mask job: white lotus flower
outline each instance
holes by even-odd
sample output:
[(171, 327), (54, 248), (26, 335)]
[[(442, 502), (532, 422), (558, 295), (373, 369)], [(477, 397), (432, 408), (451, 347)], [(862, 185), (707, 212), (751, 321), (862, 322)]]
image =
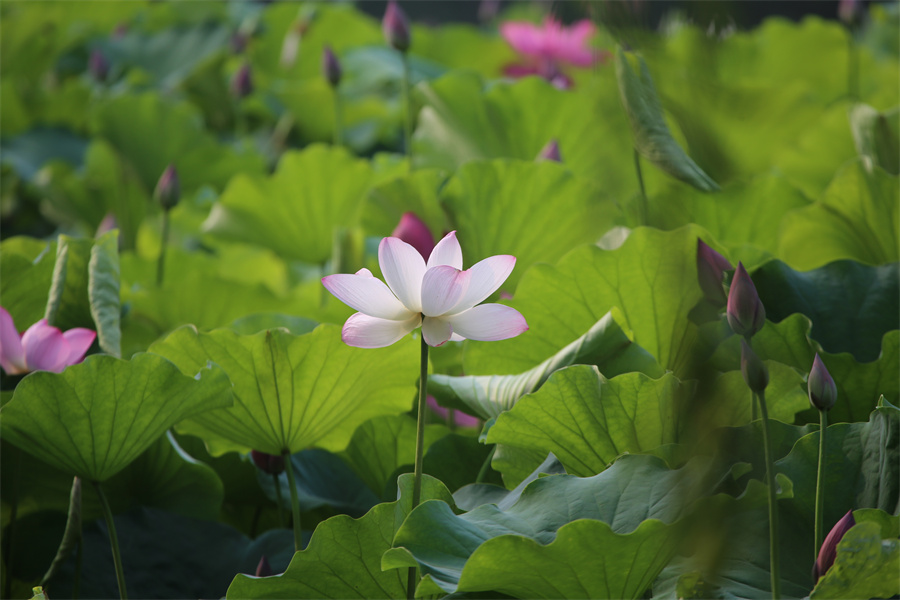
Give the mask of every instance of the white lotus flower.
[(523, 316), (513, 308), (498, 304), (477, 305), (497, 290), (510, 274), (516, 262), (515, 256), (499, 255), (484, 259), (467, 270), (462, 270), (462, 252), (454, 231), (448, 234), (437, 244), (426, 262), (415, 248), (398, 238), (385, 237), (379, 245), (379, 263), (387, 284), (376, 278), (365, 268), (354, 274), (337, 274), (324, 277), (322, 281), (327, 290), (347, 305), (359, 311), (347, 320), (342, 331), (342, 340), (348, 345), (364, 348), (377, 348), (391, 345), (421, 325), (424, 339), (429, 346), (439, 346), (450, 340), (470, 339), (484, 341), (495, 341), (513, 337), (527, 330), (528, 326)]

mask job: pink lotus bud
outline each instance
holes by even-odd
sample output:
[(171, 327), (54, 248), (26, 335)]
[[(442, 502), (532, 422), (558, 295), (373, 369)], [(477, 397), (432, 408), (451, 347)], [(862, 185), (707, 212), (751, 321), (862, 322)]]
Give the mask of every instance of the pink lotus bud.
[(478, 8), (477, 15), (479, 22), (484, 23), (491, 21), (499, 14), (501, 6), (500, 0), (481, 0)]
[(340, 82), (342, 74), (342, 70), (337, 57), (329, 46), (325, 45), (323, 49), (322, 60), (322, 72), (324, 77), (328, 81), (332, 88), (337, 88)]
[(271, 475), (278, 475), (285, 470), (285, 459), (283, 455), (273, 455), (254, 450), (252, 450), (251, 455), (252, 460), (261, 471)]
[(235, 74), (231, 82), (231, 90), (233, 95), (240, 99), (247, 97), (252, 93), (254, 88), (252, 78), (251, 71), (249, 63), (244, 63), (241, 67)]
[(765, 310), (752, 280), (740, 261), (733, 278), (731, 284), (727, 302), (727, 321), (734, 332), (747, 338), (751, 337), (765, 325)]
[(724, 306), (728, 300), (723, 287), (724, 271), (734, 269), (729, 261), (698, 238), (696, 262), (697, 262), (698, 281), (706, 299), (718, 307)]
[(390, 236), (400, 239), (414, 247), (422, 256), (427, 261), (435, 245), (434, 239), (427, 225), (413, 212), (407, 212), (403, 214), (399, 223)]
[(546, 160), (549, 161), (562, 162), (561, 156), (558, 143), (556, 139), (551, 139), (541, 150), (536, 158), (537, 162)]
[(838, 10), (838, 14), (841, 21), (848, 25), (855, 25), (859, 20), (861, 15), (862, 9), (860, 0), (840, 0)]
[(834, 381), (818, 354), (816, 354), (813, 365), (808, 378), (808, 393), (810, 402), (812, 406), (821, 411), (826, 411), (831, 409), (835, 404), (837, 397), (837, 389)]
[(764, 391), (768, 384), (769, 378), (767, 368), (755, 353), (745, 339), (741, 339), (741, 371), (744, 379), (751, 391), (758, 393)]
[(272, 569), (265, 555), (262, 555), (255, 572), (255, 577), (268, 577), (274, 574)]
[(835, 525), (826, 537), (823, 542), (813, 569), (813, 574), (816, 580), (822, 577), (829, 569), (833, 564), (836, 558), (836, 549), (838, 544), (844, 536), (856, 523), (851, 510), (846, 513)]
[(382, 23), (382, 29), (386, 42), (392, 47), (400, 51), (405, 53), (408, 49), (410, 45), (410, 27), (408, 19), (404, 12), (394, 0), (390, 0), (387, 7)]
[(110, 67), (109, 63), (103, 52), (98, 49), (93, 49), (90, 55), (89, 62), (89, 71), (94, 80), (101, 83), (106, 81)]
[(154, 199), (167, 211), (172, 209), (178, 204), (180, 197), (180, 182), (175, 166), (170, 164), (165, 170), (158, 181), (157, 185), (154, 192)]

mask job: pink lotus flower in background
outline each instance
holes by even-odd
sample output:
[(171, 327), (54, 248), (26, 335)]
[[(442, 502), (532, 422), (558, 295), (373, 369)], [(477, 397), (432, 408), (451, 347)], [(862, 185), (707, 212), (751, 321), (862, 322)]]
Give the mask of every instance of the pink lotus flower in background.
[[(461, 427), (476, 428), (482, 423), (478, 418), (459, 411), (454, 411), (453, 418), (454, 423)], [(436, 399), (432, 396), (427, 396), (427, 405), (437, 415), (446, 420), (449, 413), (448, 409), (439, 405)]]
[(467, 270), (462, 270), (463, 261), (461, 248), (453, 231), (446, 235), (435, 247), (426, 262), (414, 247), (395, 237), (383, 238), (379, 247), (379, 263), (387, 284), (376, 278), (365, 268), (354, 274), (336, 274), (322, 278), (323, 285), (342, 302), (359, 311), (348, 319), (342, 330), (342, 340), (349, 345), (364, 348), (388, 347), (421, 325), (424, 341), (431, 346), (439, 346), (450, 340), (470, 339), (484, 341), (495, 341), (517, 336), (528, 329), (525, 319), (516, 309), (500, 304), (477, 305), (498, 289), (511, 273), (516, 261), (514, 256), (500, 255), (486, 258)]
[(74, 328), (63, 333), (58, 328), (50, 326), (44, 318), (32, 325), (20, 336), (8, 311), (0, 306), (0, 366), (10, 375), (23, 374), (38, 370), (44, 370), (58, 373), (68, 366), (80, 362), (96, 337), (96, 332), (83, 328)]
[(422, 256), (426, 262), (435, 246), (434, 238), (429, 228), (415, 213), (410, 211), (403, 214), (400, 221), (394, 230), (391, 235), (413, 246)]
[(529, 75), (539, 75), (561, 89), (568, 89), (572, 84), (572, 80), (563, 73), (563, 66), (589, 67), (606, 59), (606, 53), (598, 53), (589, 46), (589, 41), (596, 31), (594, 25), (589, 20), (582, 20), (568, 28), (551, 17), (547, 17), (542, 26), (526, 22), (505, 22), (500, 27), (501, 34), (514, 50), (524, 57), (524, 62), (507, 66), (504, 70), (505, 74), (512, 77), (523, 77)]

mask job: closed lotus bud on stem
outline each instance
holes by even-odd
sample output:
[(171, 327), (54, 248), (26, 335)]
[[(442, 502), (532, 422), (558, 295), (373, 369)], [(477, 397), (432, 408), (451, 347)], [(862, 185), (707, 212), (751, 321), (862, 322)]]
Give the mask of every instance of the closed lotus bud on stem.
[(254, 450), (251, 453), (252, 460), (260, 470), (268, 474), (277, 475), (285, 471), (285, 458), (281, 455), (273, 455)]
[(108, 61), (103, 52), (98, 49), (94, 49), (91, 53), (89, 59), (89, 71), (94, 80), (101, 83), (106, 81), (110, 66)]
[(765, 310), (752, 280), (740, 261), (733, 278), (731, 284), (727, 302), (727, 320), (732, 330), (737, 334), (749, 339), (765, 325)]
[(434, 239), (430, 230), (426, 224), (413, 212), (407, 212), (403, 214), (399, 223), (390, 236), (398, 238), (414, 247), (422, 256), (427, 261), (435, 245)]
[(337, 57), (332, 50), (327, 44), (323, 49), (322, 60), (322, 72), (324, 77), (328, 81), (332, 88), (337, 88), (340, 82), (342, 74), (342, 70)]
[(556, 139), (551, 139), (541, 150), (536, 158), (536, 161), (549, 161), (562, 162), (561, 156), (558, 143)]
[(386, 42), (392, 47), (400, 51), (405, 53), (408, 49), (410, 45), (410, 27), (408, 19), (404, 12), (394, 0), (389, 1), (382, 23), (382, 29)]
[(838, 544), (844, 536), (856, 523), (851, 510), (846, 513), (835, 525), (826, 537), (821, 547), (813, 569), (814, 578), (817, 580), (823, 576), (830, 568), (833, 564), (836, 558), (836, 549)]
[(838, 8), (838, 14), (841, 21), (848, 25), (854, 25), (858, 23), (860, 19), (862, 9), (860, 0), (840, 0)]
[(726, 270), (734, 269), (729, 261), (698, 238), (696, 259), (699, 284), (707, 300), (718, 307), (726, 306), (727, 298), (723, 285), (724, 274)]
[(170, 164), (165, 170), (161, 176), (154, 191), (154, 198), (166, 211), (170, 210), (177, 205), (180, 199), (180, 184), (178, 175), (174, 165)]
[(244, 63), (241, 67), (235, 74), (231, 82), (231, 90), (233, 95), (240, 99), (248, 97), (254, 90), (251, 71), (249, 63)]
[(813, 366), (808, 377), (808, 393), (810, 402), (812, 406), (821, 411), (829, 411), (834, 405), (837, 398), (837, 392), (836, 385), (834, 381), (818, 354), (816, 353)]
[(272, 569), (265, 555), (262, 555), (255, 572), (255, 577), (268, 577), (274, 574)]
[(758, 393), (764, 391), (768, 384), (769, 378), (767, 368), (763, 362), (755, 353), (745, 339), (741, 339), (741, 371), (747, 385), (753, 392)]

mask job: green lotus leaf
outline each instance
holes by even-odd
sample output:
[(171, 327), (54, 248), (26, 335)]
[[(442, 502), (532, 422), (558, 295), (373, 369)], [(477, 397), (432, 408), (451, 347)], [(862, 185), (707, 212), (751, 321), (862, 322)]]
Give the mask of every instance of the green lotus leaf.
[(4, 276), (0, 280), (0, 295), (2, 295), (2, 305), (12, 316), (17, 329), (21, 332), (44, 316), (48, 293), (52, 283), (56, 251), (56, 243), (20, 236), (4, 239), (0, 245), (0, 268)]
[(180, 432), (196, 435), (205, 440), (214, 455), (230, 450), (248, 451), (253, 449), (271, 454), (294, 453), (313, 446), (338, 452), (347, 446), (357, 426), (375, 416), (395, 414), (408, 410), (415, 395), (415, 383), (418, 366), (417, 345), (409, 338), (383, 349), (359, 349), (342, 344), (338, 326), (321, 325), (310, 333), (298, 336), (276, 329), (242, 337), (227, 329), (201, 333), (192, 327), (183, 327), (151, 346), (150, 351), (170, 358), (184, 373), (192, 373), (210, 361), (223, 369), (233, 384), (235, 403), (227, 410), (209, 411), (179, 425)]
[(231, 386), (221, 368), (197, 368), (195, 377), (181, 374), (176, 366), (159, 356), (140, 353), (130, 362), (103, 355), (90, 356), (83, 363), (69, 367), (59, 374), (42, 371), (34, 372), (20, 382), (11, 401), (2, 408), (2, 432), (5, 439), (54, 467), (89, 481), (104, 482), (122, 470), (155, 442), (162, 433), (176, 423), (192, 415), (231, 405)]
[(812, 591), (810, 598), (817, 599), (864, 598), (885, 598), (900, 594), (900, 581), (897, 577), (897, 573), (900, 568), (900, 542), (895, 538), (883, 539), (879, 526), (875, 523), (861, 523), (848, 531), (838, 544), (836, 558), (833, 565)]

